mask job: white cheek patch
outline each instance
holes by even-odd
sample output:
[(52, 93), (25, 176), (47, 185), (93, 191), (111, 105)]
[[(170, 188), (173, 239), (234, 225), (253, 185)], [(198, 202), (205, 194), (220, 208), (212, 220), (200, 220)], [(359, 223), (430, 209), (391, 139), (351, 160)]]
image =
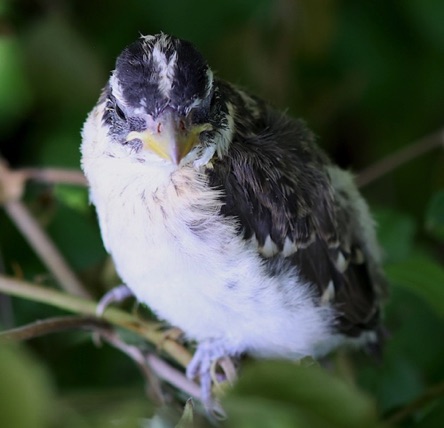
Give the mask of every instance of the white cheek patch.
[(133, 112), (134, 115), (141, 115), (145, 113), (145, 108), (143, 107), (138, 107), (134, 109)]

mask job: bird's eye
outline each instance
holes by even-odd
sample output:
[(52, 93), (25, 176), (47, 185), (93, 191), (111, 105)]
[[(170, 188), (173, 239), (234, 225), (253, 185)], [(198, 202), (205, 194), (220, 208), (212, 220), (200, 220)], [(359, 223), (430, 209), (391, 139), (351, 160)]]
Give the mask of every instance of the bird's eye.
[(117, 115), (121, 120), (126, 121), (126, 119), (127, 119), (125, 114), (118, 104), (116, 104), (115, 107), (115, 111)]

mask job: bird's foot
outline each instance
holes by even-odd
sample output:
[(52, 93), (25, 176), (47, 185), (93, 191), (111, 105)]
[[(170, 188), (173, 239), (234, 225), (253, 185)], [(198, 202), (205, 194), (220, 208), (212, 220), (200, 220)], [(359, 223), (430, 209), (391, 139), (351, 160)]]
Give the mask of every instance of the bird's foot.
[(110, 290), (102, 296), (97, 305), (96, 310), (96, 316), (101, 317), (108, 306), (113, 303), (120, 302), (134, 295), (133, 294), (129, 287), (124, 284), (115, 287)]
[[(212, 395), (212, 387), (213, 381), (216, 385), (223, 380), (234, 381), (236, 376), (236, 371), (230, 357), (232, 354), (222, 342), (217, 340), (208, 340), (199, 344), (195, 353), (191, 361), (188, 365), (186, 371), (187, 377), (192, 380), (199, 377), (201, 389), (201, 399), (203, 404), (206, 409), (215, 409), (215, 404)], [(216, 373), (216, 369), (219, 364), (222, 368), (223, 374)]]

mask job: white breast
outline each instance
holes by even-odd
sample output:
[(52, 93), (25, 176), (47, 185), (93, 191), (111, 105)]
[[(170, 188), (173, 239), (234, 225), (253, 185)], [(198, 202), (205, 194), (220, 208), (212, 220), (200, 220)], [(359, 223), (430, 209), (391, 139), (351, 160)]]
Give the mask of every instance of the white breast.
[(247, 351), (267, 356), (295, 357), (316, 353), (316, 349), (331, 336), (328, 327), (331, 321), (331, 309), (314, 305), (308, 285), (301, 283), (296, 270), (290, 270), (274, 277), (268, 276), (263, 266), (263, 261), (254, 244), (241, 238), (236, 232), (234, 222), (219, 215), (221, 205), (218, 192), (209, 188), (200, 173), (191, 166), (179, 169), (160, 163), (141, 163), (122, 152), (121, 156), (107, 157), (104, 139), (93, 125), (98, 116), (92, 113), (84, 129), (83, 155), (82, 164), (91, 187), (91, 199), (96, 206), (104, 243), (114, 260), (119, 274), (139, 300), (147, 304), (163, 319), (184, 330), (189, 337), (199, 340), (214, 338), (223, 339), (234, 352)]

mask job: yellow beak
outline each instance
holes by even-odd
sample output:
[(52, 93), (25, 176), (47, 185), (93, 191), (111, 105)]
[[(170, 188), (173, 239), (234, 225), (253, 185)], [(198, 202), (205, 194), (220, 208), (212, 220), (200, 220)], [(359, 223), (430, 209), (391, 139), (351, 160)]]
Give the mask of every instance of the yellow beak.
[(144, 149), (155, 153), (164, 159), (169, 160), (176, 165), (186, 156), (199, 141), (200, 133), (209, 129), (209, 125), (200, 125), (194, 126), (190, 129), (187, 129), (185, 119), (176, 117), (173, 112), (167, 112), (155, 122), (154, 129), (149, 128), (143, 131), (133, 131), (128, 134), (127, 141), (138, 139), (142, 141)]

